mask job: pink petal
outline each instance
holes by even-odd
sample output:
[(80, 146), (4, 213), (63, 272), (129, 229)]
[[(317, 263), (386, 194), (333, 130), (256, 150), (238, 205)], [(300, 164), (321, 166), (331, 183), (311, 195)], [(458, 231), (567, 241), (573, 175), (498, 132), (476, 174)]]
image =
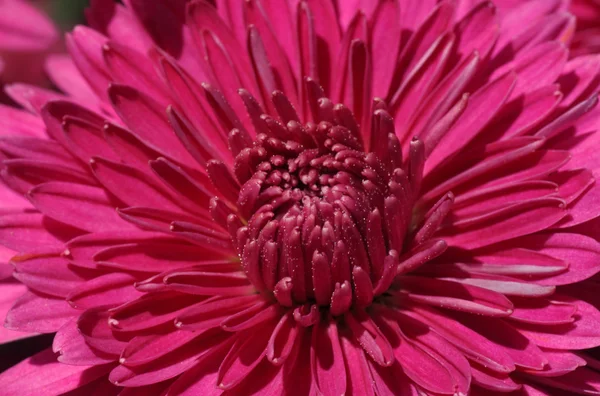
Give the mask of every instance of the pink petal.
[[(401, 8), (400, 3), (396, 1), (380, 2), (375, 12), (372, 24), (372, 52), (374, 61), (373, 78), (373, 96), (385, 98), (388, 94), (387, 90), (391, 83), (396, 66), (397, 58), (400, 51), (400, 42), (397, 38), (401, 36), (401, 26), (398, 22)], [(335, 48), (332, 48), (331, 54), (336, 54)]]
[(447, 368), (424, 348), (421, 344), (416, 343), (405, 336), (397, 323), (392, 321), (387, 321), (385, 327), (381, 326), (394, 350), (394, 354), (400, 366), (406, 375), (412, 382), (428, 391), (443, 394), (453, 394), (455, 389), (455, 384), (451, 375)]
[(554, 388), (566, 391), (576, 392), (582, 394), (600, 394), (600, 374), (593, 370), (583, 367), (581, 367), (576, 370), (559, 377), (555, 377), (541, 378), (538, 380), (540, 383), (548, 385)]
[(512, 378), (506, 374), (491, 372), (480, 366), (475, 365), (471, 367), (473, 379), (473, 383), (484, 389), (501, 392), (511, 392), (520, 389), (521, 385), (512, 380)]
[(169, 387), (169, 394), (176, 396), (189, 396), (219, 394), (223, 392), (217, 388), (218, 383), (219, 367), (230, 347), (230, 343), (224, 343), (223, 346), (215, 348), (212, 353), (208, 353), (193, 366), (177, 378), (173, 385)]
[(505, 208), (515, 203), (548, 196), (555, 195), (559, 186), (553, 182), (533, 180), (535, 181), (529, 181), (510, 183), (495, 187), (475, 189), (468, 193), (460, 195), (452, 207), (452, 212), (458, 221), (471, 217), (491, 212), (501, 208)]
[(143, 29), (140, 23), (134, 16), (129, 9), (119, 4), (97, 0), (90, 1), (90, 7), (85, 13), (86, 19), (90, 26), (118, 42), (125, 42), (132, 47), (142, 51), (150, 48), (154, 45), (147, 31)]
[[(27, 290), (26, 286), (15, 282), (10, 282), (3, 281), (0, 285), (0, 317), (6, 318), (8, 313), (17, 299), (25, 294)], [(10, 330), (6, 328), (5, 323), (0, 326), (0, 344), (6, 343), (31, 336), (30, 334)]]
[(103, 364), (115, 362), (115, 356), (100, 351), (89, 346), (85, 338), (78, 329), (76, 317), (61, 326), (54, 338), (52, 348), (55, 353), (59, 354), (57, 360), (62, 363), (69, 365), (82, 366), (102, 365)]
[(146, 294), (136, 300), (131, 301), (116, 308), (111, 312), (110, 321), (111, 326), (118, 330), (129, 332), (134, 332), (149, 329), (154, 329), (165, 327), (172, 329), (173, 322), (180, 313), (188, 307), (198, 302), (199, 298), (180, 294), (175, 294), (171, 292), (164, 293), (156, 293)]
[(117, 396), (130, 395), (130, 392), (123, 393), (122, 388), (117, 387), (110, 383), (107, 377), (107, 374), (73, 391), (63, 394), (66, 396)]
[(570, 323), (575, 320), (574, 316), (577, 310), (575, 305), (552, 301), (544, 299), (520, 299), (512, 297), (516, 304), (513, 312), (510, 317), (511, 320), (515, 320), (521, 322), (536, 324), (559, 324)]
[(10, 137), (6, 136), (0, 140), (0, 150), (8, 157), (16, 159), (25, 159), (42, 161), (77, 169), (81, 169), (78, 165), (74, 163), (74, 159), (69, 152), (56, 142), (50, 139), (21, 136), (14, 136)]
[(119, 215), (125, 220), (134, 224), (144, 230), (155, 232), (168, 233), (172, 231), (171, 226), (174, 221), (178, 221), (192, 223), (200, 220), (197, 218), (191, 218), (187, 215), (180, 213), (176, 213), (172, 211), (153, 208), (133, 206), (118, 210)]
[(45, 103), (41, 113), (42, 118), (45, 124), (49, 136), (67, 148), (71, 148), (71, 142), (69, 142), (63, 128), (63, 121), (67, 118), (90, 124), (101, 129), (105, 123), (105, 119), (96, 113), (77, 104), (66, 100), (58, 100)]
[(428, 326), (423, 323), (408, 316), (403, 315), (399, 310), (389, 315), (397, 321), (404, 335), (434, 358), (448, 370), (458, 391), (466, 393), (469, 391), (471, 380), (471, 369), (470, 364), (462, 352), (435, 332), (430, 330)]
[[(208, 177), (191, 176), (193, 174), (180, 167), (175, 163), (165, 158), (160, 158), (149, 162), (151, 168), (161, 180), (165, 184), (175, 193), (179, 195), (180, 205), (184, 205), (191, 212), (195, 212), (199, 215), (204, 214), (201, 212), (206, 212), (210, 199), (215, 196)], [(207, 212), (204, 217), (209, 217)], [(194, 197), (192, 199), (187, 197)]]
[[(509, 73), (493, 81), (474, 92), (468, 105), (461, 117), (455, 124), (451, 130), (447, 132), (444, 138), (437, 148), (427, 164), (426, 172), (427, 174), (429, 169), (433, 169), (443, 160), (447, 157), (453, 155), (468, 143), (474, 139), (477, 135), (490, 121), (506, 101), (514, 88), (517, 76), (514, 74)], [(457, 140), (458, 135), (463, 138)]]
[(511, 97), (518, 97), (521, 93), (534, 91), (534, 90), (552, 83), (556, 80), (562, 71), (568, 57), (568, 50), (564, 44), (556, 42), (547, 42), (527, 51), (526, 55), (515, 61), (515, 70), (518, 76), (517, 83)]
[(346, 337), (342, 337), (340, 338), (345, 360), (347, 365), (347, 385), (352, 394), (359, 394), (367, 396), (375, 396), (375, 391), (374, 380), (370, 372), (366, 357), (362, 348), (357, 343)]
[(71, 34), (67, 35), (65, 40), (67, 49), (76, 66), (98, 97), (106, 100), (107, 96), (106, 91), (110, 82), (110, 78), (106, 67), (102, 58), (102, 47), (107, 43), (108, 39), (100, 33), (87, 27), (79, 25), (75, 28)]
[(492, 279), (463, 278), (465, 279), (451, 279), (457, 282), (478, 286), (490, 290), (509, 296), (532, 297), (543, 297), (551, 295), (555, 290), (555, 286), (544, 286), (523, 282), (517, 282), (510, 280)]
[[(231, 55), (236, 68), (242, 76), (243, 81), (252, 80), (250, 74), (252, 69), (250, 65), (247, 53), (227, 27), (227, 24), (223, 22), (213, 7), (209, 4), (205, 2), (194, 2), (187, 10), (187, 23), (190, 27), (191, 33), (197, 46), (201, 42), (200, 38), (200, 34), (203, 30), (207, 30), (216, 35)], [(251, 84), (244, 84), (245, 87), (254, 86)], [(234, 7), (241, 7), (237, 3)]]
[(174, 134), (168, 122), (166, 115), (166, 106), (160, 104), (153, 98), (129, 86), (112, 84), (108, 92), (112, 103), (117, 113), (124, 123), (151, 148), (158, 148), (170, 156), (176, 158), (186, 164), (193, 166), (193, 160)]
[[(224, 131), (216, 117), (211, 112), (211, 106), (202, 87), (197, 84), (193, 78), (188, 75), (169, 59), (165, 58), (161, 60), (160, 73), (168, 83), (172, 95), (181, 105), (181, 110), (168, 108), (167, 113), (170, 122), (177, 136), (183, 145), (199, 163), (203, 165), (211, 158), (231, 161), (231, 156), (225, 141), (225, 134), (230, 131)], [(200, 159), (203, 155), (209, 158)]]
[(51, 55), (46, 60), (46, 70), (51, 80), (60, 90), (81, 101), (89, 108), (99, 108), (98, 98), (89, 86), (81, 74), (77, 69), (71, 58), (65, 55)]
[(161, 358), (177, 349), (184, 347), (189, 347), (189, 345), (196, 338), (203, 334), (178, 330), (162, 335), (137, 336), (132, 339), (123, 350), (119, 360), (120, 364), (133, 368), (137, 366), (142, 366), (151, 363), (156, 360)]
[(600, 216), (600, 211), (597, 209), (600, 202), (600, 186), (596, 181), (591, 186), (576, 199), (569, 207), (569, 216), (559, 223), (560, 228), (572, 227), (586, 222)]
[(519, 240), (519, 243), (528, 248), (561, 260), (569, 265), (569, 271), (535, 282), (544, 285), (559, 285), (575, 283), (596, 274), (600, 269), (597, 263), (596, 257), (600, 252), (600, 244), (591, 238), (575, 233), (561, 233), (555, 232), (549, 235), (533, 235), (525, 237)]
[(71, 266), (65, 258), (53, 252), (52, 253), (32, 254), (28, 254), (20, 256), (15, 256), (12, 260), (15, 270), (13, 276), (32, 289), (36, 291), (58, 297), (64, 297), (75, 287), (83, 283), (86, 278), (90, 276), (90, 272)]
[(497, 210), (482, 216), (478, 220), (474, 220), (471, 225), (466, 225), (469, 220), (464, 220), (465, 228), (458, 225), (442, 232), (441, 236), (451, 246), (472, 249), (489, 245), (509, 239), (543, 230), (556, 223), (566, 215), (564, 208), (565, 204), (561, 199), (553, 198), (540, 198), (515, 204), (504, 209)]
[(478, 6), (472, 8), (457, 25), (455, 28), (460, 39), (459, 42), (458, 52), (464, 57), (469, 55), (474, 51), (479, 51), (481, 58), (485, 59), (495, 43), (500, 31), (500, 25), (497, 16), (496, 7), (491, 3), (485, 2), (481, 2)]
[(410, 71), (420, 61), (422, 57), (430, 48), (435, 41), (446, 32), (450, 30), (455, 11), (455, 4), (449, 1), (442, 1), (435, 6), (425, 20), (419, 27), (408, 42), (400, 57), (406, 59), (410, 62), (404, 67)]
[[(279, 76), (278, 89), (284, 92), (294, 106), (298, 106), (297, 92), (295, 80), (288, 60), (286, 55), (279, 43), (279, 38), (275, 36), (261, 2), (259, 1), (250, 1), (245, 3), (245, 18), (248, 25), (254, 27), (256, 34), (260, 36), (264, 43), (266, 51), (266, 55), (269, 60), (269, 64), (275, 74)], [(289, 11), (287, 5), (280, 5), (277, 10), (284, 15)], [(323, 13), (323, 16), (334, 17), (334, 9), (330, 6), (329, 13)], [(231, 90), (236, 94), (239, 86)], [(267, 92), (271, 93), (276, 89), (268, 89)], [(236, 99), (242, 104), (238, 96)], [(255, 61), (252, 56), (251, 54), (251, 61)], [(251, 48), (248, 52), (252, 53)], [(250, 36), (255, 34), (251, 32)], [(327, 71), (332, 70), (328, 68)]]
[[(417, 114), (413, 116), (413, 122), (418, 126), (416, 132), (421, 136), (426, 136), (425, 141), (428, 143), (427, 152), (430, 153), (448, 132), (448, 128), (454, 125), (454, 120), (444, 129), (442, 133), (435, 134), (428, 130), (439, 121), (444, 120), (455, 102), (460, 98), (460, 103), (466, 105), (471, 97), (463, 92), (473, 77), (481, 61), (481, 59), (478, 53), (473, 53), (465, 58), (462, 62), (456, 65), (436, 86), (417, 110)], [(457, 116), (463, 116), (465, 108), (459, 107), (461, 111), (457, 112)], [(427, 162), (438, 161), (432, 155)], [(437, 137), (433, 140), (431, 136)], [(433, 143), (427, 141), (432, 139)]]
[(176, 326), (180, 328), (192, 330), (199, 330), (219, 326), (224, 319), (262, 302), (258, 295), (254, 295), (243, 296), (225, 297), (215, 296), (200, 303), (191, 306), (177, 315)]
[[(434, 105), (424, 106), (424, 100), (430, 98), (425, 94), (429, 93), (439, 80), (450, 55), (450, 49), (455, 42), (453, 36), (443, 36), (432, 45), (431, 50), (424, 54), (423, 58), (407, 76), (400, 88), (395, 92), (391, 102), (393, 107), (399, 109), (393, 113), (396, 124), (396, 132), (401, 141), (406, 141), (408, 132), (414, 135), (418, 135), (423, 128), (423, 122), (422, 112), (425, 111), (435, 109)], [(412, 124), (407, 122), (399, 123), (398, 119), (413, 119)], [(419, 125), (414, 127), (414, 131), (409, 128), (415, 124)], [(424, 109), (420, 113), (418, 109)], [(434, 115), (439, 117), (439, 113)], [(438, 92), (432, 92), (433, 95)]]
[(119, 391), (118, 396), (144, 396), (152, 394), (162, 394), (168, 390), (173, 382), (173, 380), (169, 380), (154, 384), (144, 386), (123, 388), (117, 387), (113, 385), (107, 380), (106, 381), (111, 386)]
[(589, 56), (582, 56), (569, 60), (566, 64), (557, 82), (560, 86), (565, 96), (561, 104), (566, 108), (578, 101), (585, 92), (594, 85), (594, 81), (600, 71), (600, 59), (594, 54)]
[(577, 312), (574, 322), (568, 324), (548, 326), (538, 325), (529, 325), (518, 323), (513, 324), (521, 333), (541, 347), (563, 350), (574, 350), (590, 348), (600, 345), (600, 332), (597, 325), (598, 320), (600, 320), (600, 312), (593, 306), (582, 301), (576, 300), (570, 297), (561, 297), (557, 300), (573, 304), (577, 306)]
[(496, 122), (489, 124), (486, 128), (486, 133), (489, 136), (500, 136), (503, 138), (508, 138), (516, 136), (522, 136), (533, 130), (540, 125), (553, 113), (559, 104), (563, 103), (563, 97), (557, 85), (554, 84), (530, 91), (512, 100), (505, 105), (498, 116)]
[(140, 297), (143, 294), (134, 289), (134, 284), (137, 278), (128, 274), (116, 273), (109, 273), (111, 274), (102, 275), (86, 282), (70, 292), (66, 299), (75, 309), (84, 309), (102, 306), (117, 306)]
[(461, 270), (466, 270), (470, 272), (481, 273), (493, 275), (504, 275), (518, 278), (545, 277), (563, 273), (568, 270), (569, 264), (559, 259), (543, 253), (521, 247), (510, 248), (497, 247), (481, 251), (475, 255), (474, 263), (464, 264), (466, 265), (458, 264)]
[(543, 368), (547, 361), (541, 349), (530, 339), (523, 335), (514, 327), (505, 320), (492, 318), (485, 321), (479, 321), (474, 317), (461, 314), (456, 316), (461, 322), (488, 339), (506, 352), (517, 366), (537, 370)]
[[(45, 50), (56, 40), (58, 35), (55, 27), (49, 18), (42, 13), (38, 8), (26, 2), (16, 1), (3, 1), (0, 5), (0, 24), (2, 28), (0, 32), (0, 48), (4, 51), (36, 51)], [(21, 24), (26, 23), (26, 28)]]
[(127, 0), (126, 4), (157, 45), (174, 57), (191, 72), (196, 73), (201, 73), (199, 66), (199, 56), (194, 45), (189, 25), (185, 24), (186, 20), (186, 1), (174, 1), (160, 0), (149, 4), (142, 0)]
[(505, 296), (488, 288), (479, 287), (442, 280), (432, 279), (421, 277), (405, 277), (400, 277), (402, 292), (397, 294), (400, 298), (406, 292), (406, 298), (413, 301), (425, 304), (432, 305), (447, 309), (451, 309), (483, 315), (496, 316), (507, 316), (512, 313), (513, 305)]
[(144, 240), (118, 240), (114, 243), (129, 242), (108, 247), (99, 247), (98, 251), (93, 255), (93, 260), (115, 268), (130, 269), (148, 272), (159, 272), (171, 270), (179, 272), (184, 272), (186, 268), (196, 264), (196, 269), (202, 271), (205, 264), (204, 271), (210, 271), (211, 265), (220, 266), (222, 272), (234, 271), (231, 266), (232, 259), (217, 253), (213, 254), (197, 246), (188, 244), (176, 239), (159, 237), (155, 234), (151, 234)]
[(106, 374), (110, 369), (110, 365), (101, 365), (92, 367), (80, 366), (69, 366), (58, 362), (55, 355), (50, 348), (27, 359), (6, 371), (0, 376), (3, 386), (3, 391), (6, 396), (35, 396), (48, 389), (52, 389), (52, 392), (63, 393), (77, 388)]
[(363, 348), (368, 355), (378, 364), (382, 366), (390, 366), (394, 360), (394, 353), (390, 344), (385, 336), (365, 311), (361, 310), (353, 313), (346, 313), (345, 317), (350, 330), (355, 339)]
[[(47, 161), (31, 159), (10, 159), (3, 162), (4, 169), (0, 175), (5, 183), (17, 193), (25, 194), (32, 188), (38, 185), (46, 182), (57, 181), (84, 184), (91, 184), (92, 182), (88, 174), (75, 167), (63, 165)], [(36, 177), (32, 177), (33, 173)]]
[(0, 221), (0, 240), (3, 245), (17, 251), (28, 251), (34, 249), (46, 247), (58, 247), (63, 245), (64, 241), (68, 240), (80, 233), (77, 230), (49, 219), (38, 213), (22, 213), (24, 214), (3, 215)]
[[(64, 300), (36, 294), (28, 290), (27, 292), (14, 301), (14, 305), (6, 315), (4, 326), (9, 329), (14, 330), (33, 333), (51, 333), (56, 331), (62, 326), (76, 316), (77, 312)], [(1, 289), (5, 292), (9, 289), (5, 286)]]
[[(577, 170), (559, 172), (552, 175), (552, 180), (559, 185), (559, 194), (570, 204), (583, 194), (588, 188), (594, 184), (594, 178), (592, 172), (585, 169), (581, 169)], [(570, 212), (577, 212), (577, 208), (574, 206), (569, 207)], [(570, 216), (577, 216), (577, 213), (575, 213)]]
[(279, 320), (282, 314), (282, 308), (277, 304), (271, 304), (262, 302), (230, 316), (223, 320), (220, 325), (224, 330), (235, 332), (259, 327), (265, 323), (275, 320)]
[(115, 210), (115, 204), (102, 188), (71, 183), (51, 182), (42, 184), (32, 189), (28, 194), (31, 201), (38, 210), (47, 216), (61, 222), (92, 232), (99, 232), (115, 230), (134, 229), (133, 225), (122, 220)]
[(150, 96), (159, 101), (165, 107), (168, 101), (168, 93), (164, 84), (159, 78), (152, 65), (144, 54), (114, 42), (111, 42), (103, 47), (103, 55), (110, 73), (115, 83), (122, 84), (127, 84), (133, 88)]
[[(134, 245), (138, 243), (143, 247), (151, 245), (150, 241), (154, 243), (163, 243), (169, 241), (173, 241), (169, 238), (165, 238), (164, 234), (147, 232), (140, 230), (131, 230), (120, 232), (90, 233), (73, 239), (67, 243), (68, 252), (63, 252), (67, 257), (78, 266), (89, 267), (96, 268), (93, 261), (95, 254), (105, 249), (130, 243)], [(106, 255), (110, 259), (114, 255)]]
[(275, 323), (268, 323), (261, 327), (258, 327), (244, 337), (239, 337), (227, 355), (223, 360), (219, 370), (218, 384), (220, 388), (225, 390), (233, 388), (252, 372), (264, 357), (268, 341)]
[(110, 159), (117, 159), (112, 147), (108, 144), (104, 134), (105, 127), (76, 118), (64, 117), (62, 125), (62, 130), (67, 146), (72, 153), (81, 159), (84, 163), (88, 163), (93, 156), (104, 156)]
[(169, 194), (165, 193), (162, 187), (156, 183), (153, 179), (134, 168), (102, 158), (94, 158), (91, 165), (94, 173), (104, 187), (115, 195), (122, 201), (131, 206), (147, 206), (172, 210), (177, 211), (181, 211), (173, 201)]
[(127, 342), (130, 337), (121, 335), (113, 330), (110, 324), (109, 318), (110, 314), (101, 307), (89, 309), (82, 313), (77, 320), (77, 327), (81, 334), (85, 338), (86, 344), (90, 347), (116, 359), (121, 353)]
[(312, 373), (320, 392), (325, 396), (330, 396), (344, 394), (346, 391), (346, 377), (347, 375), (338, 334), (338, 327), (335, 321), (332, 320), (328, 321), (321, 321), (313, 327), (312, 333), (311, 362)]
[(580, 367), (586, 365), (586, 361), (573, 353), (565, 351), (551, 350), (543, 349), (544, 355), (548, 360), (548, 365), (541, 371), (537, 370), (535, 371), (526, 371), (535, 376), (552, 377), (558, 377), (576, 370)]
[(431, 309), (419, 307), (411, 307), (410, 311), (405, 311), (406, 314), (422, 322), (430, 325), (439, 334), (460, 350), (470, 359), (492, 370), (502, 373), (508, 373), (514, 370), (515, 367), (512, 359), (505, 350), (481, 335), (475, 332), (468, 327), (461, 324), (455, 320)]
[(58, 92), (32, 85), (21, 83), (15, 83), (10, 85), (5, 86), (4, 90), (9, 97), (27, 110), (38, 115), (42, 112), (43, 108), (47, 102), (55, 100), (62, 100), (67, 98)]
[(32, 114), (15, 108), (4, 105), (0, 105), (0, 128), (8, 135), (12, 135), (38, 137), (46, 137), (44, 126), (40, 119)]
[(269, 361), (275, 365), (283, 364), (290, 355), (297, 344), (297, 342), (300, 342), (299, 337), (302, 333), (300, 327), (294, 319), (292, 312), (289, 312), (281, 317), (272, 334), (267, 347), (266, 355)]

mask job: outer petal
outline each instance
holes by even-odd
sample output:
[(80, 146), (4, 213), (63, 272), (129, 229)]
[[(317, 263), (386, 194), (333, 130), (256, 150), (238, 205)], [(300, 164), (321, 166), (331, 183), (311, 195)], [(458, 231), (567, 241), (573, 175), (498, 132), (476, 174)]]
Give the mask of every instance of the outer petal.
[(50, 390), (54, 394), (61, 394), (73, 390), (86, 384), (106, 374), (110, 368), (109, 364), (92, 367), (78, 366), (69, 366), (58, 362), (55, 355), (50, 348), (27, 359), (3, 373), (0, 377), (0, 381), (2, 384), (2, 394), (8, 396), (38, 396), (43, 392)]
[(72, 318), (76, 316), (77, 312), (63, 299), (51, 298), (53, 297), (37, 295), (29, 291), (16, 301), (10, 311), (6, 314), (5, 325), (6, 328), (22, 331), (41, 333), (51, 333), (56, 331), (64, 324)]
[[(23, 285), (15, 282), (2, 282), (0, 285), (0, 317), (5, 318), (17, 299), (26, 292), (27, 288)], [(10, 330), (1, 325), (0, 330), (0, 344), (31, 336), (29, 334), (17, 331)]]

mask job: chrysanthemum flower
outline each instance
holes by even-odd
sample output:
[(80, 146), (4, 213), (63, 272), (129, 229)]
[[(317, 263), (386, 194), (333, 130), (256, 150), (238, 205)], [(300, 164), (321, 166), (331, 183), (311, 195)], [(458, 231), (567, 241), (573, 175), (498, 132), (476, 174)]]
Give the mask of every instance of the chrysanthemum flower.
[(573, 41), (573, 49), (572, 54), (577, 55), (581, 54), (596, 53), (600, 52), (600, 0), (571, 0), (571, 4), (570, 11), (577, 17), (577, 29)]
[(488, 395), (501, 392), (532, 395), (600, 392), (599, 365), (588, 350), (600, 345), (598, 298), (593, 292), (599, 267), (600, 243), (576, 231), (600, 215), (596, 183), (600, 112), (596, 106), (600, 65), (598, 58), (568, 58), (575, 22), (562, 1), (534, 1), (497, 10), (492, 2), (441, 0), (321, 1), (244, 1), (126, 0), (124, 5), (96, 0), (87, 14), (91, 27), (78, 27), (66, 38), (71, 60), (49, 65), (51, 76), (64, 95), (30, 86), (10, 87), (9, 92), (26, 110), (2, 109), (2, 179), (14, 193), (0, 219), (0, 242), (15, 253), (13, 276), (29, 288), (6, 316), (7, 328), (30, 333), (57, 333), (52, 347), (0, 375), (3, 395), (85, 394), (160, 395), (264, 394), (331, 395)]
[(57, 29), (49, 18), (27, 0), (0, 0), (0, 84), (9, 82), (22, 81), (33, 83), (39, 83), (45, 80), (44, 71), (44, 60), (52, 48), (57, 43), (59, 35)]

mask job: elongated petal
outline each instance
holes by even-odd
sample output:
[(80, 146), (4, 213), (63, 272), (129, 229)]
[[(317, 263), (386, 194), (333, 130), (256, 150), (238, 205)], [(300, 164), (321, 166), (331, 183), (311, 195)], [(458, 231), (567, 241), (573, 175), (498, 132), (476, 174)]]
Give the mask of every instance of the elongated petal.
[(29, 196), (35, 207), (47, 216), (63, 223), (67, 223), (89, 231), (105, 231), (132, 228), (133, 226), (121, 220), (104, 189), (70, 183), (45, 183), (29, 191)]

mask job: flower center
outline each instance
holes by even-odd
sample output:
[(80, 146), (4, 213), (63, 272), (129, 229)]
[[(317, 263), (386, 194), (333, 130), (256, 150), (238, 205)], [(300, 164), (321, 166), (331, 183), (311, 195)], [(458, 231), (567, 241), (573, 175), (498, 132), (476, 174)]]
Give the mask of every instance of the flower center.
[[(240, 222), (235, 237), (242, 265), (250, 281), (260, 292), (271, 293), (283, 307), (310, 304), (329, 308), (333, 315), (343, 314), (352, 306), (368, 306), (376, 298), (387, 291), (397, 274), (411, 220), (413, 203), (421, 177), (424, 146), (417, 140), (412, 141), (409, 158), (403, 166), (400, 145), (393, 131), (393, 122), (385, 110), (379, 109), (373, 114), (371, 127), (379, 129), (381, 141), (364, 142), (357, 122), (345, 106), (332, 104), (328, 99), (321, 98), (312, 121), (301, 124), (296, 115), (284, 118), (279, 110), (281, 122), (266, 114), (249, 116), (262, 127), (255, 140), (237, 153), (234, 167), (237, 179), (242, 183), (237, 203), (239, 215), (248, 222)], [(385, 133), (390, 123), (392, 133)]]

